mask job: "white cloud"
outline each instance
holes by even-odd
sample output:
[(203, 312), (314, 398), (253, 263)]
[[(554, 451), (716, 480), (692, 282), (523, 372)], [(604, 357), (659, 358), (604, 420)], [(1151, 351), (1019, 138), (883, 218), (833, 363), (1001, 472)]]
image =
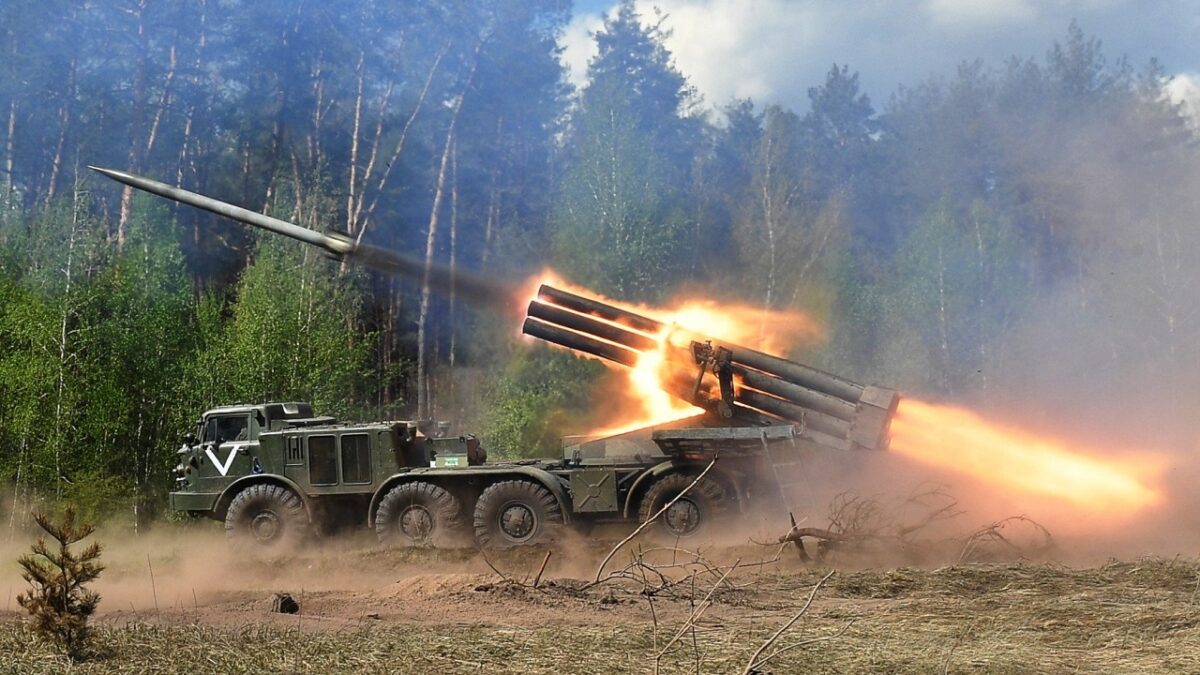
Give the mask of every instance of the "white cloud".
[(657, 5), (667, 14), (671, 35), (666, 42), (678, 66), (710, 103), (722, 104), (733, 97), (770, 101), (779, 100), (786, 74), (820, 38), (819, 31), (823, 20), (812, 3), (802, 3), (785, 0), (645, 0), (638, 5), (644, 16), (652, 16), (650, 7)]
[(926, 0), (924, 9), (935, 26), (952, 29), (969, 29), (1030, 21), (1038, 17), (1038, 11), (1031, 0)]
[[(826, 27), (839, 21), (837, 17), (847, 15), (846, 4), (831, 0), (637, 0), (637, 10), (647, 26), (657, 21), (656, 8), (668, 16), (665, 26), (672, 32), (666, 42), (678, 67), (710, 104), (720, 105), (735, 97), (751, 97), (760, 102), (777, 102), (789, 100), (816, 82), (805, 80), (802, 87), (792, 74), (810, 71), (807, 65), (814, 49), (825, 43), (828, 37)], [(577, 85), (585, 83), (587, 63), (598, 52), (592, 34), (602, 27), (604, 16), (614, 10), (616, 5), (602, 13), (586, 13), (575, 16), (565, 29), (561, 40), (570, 80)], [(833, 61), (822, 58), (820, 70), (827, 70)]]
[(581, 14), (574, 16), (565, 28), (560, 40), (563, 50), (562, 59), (568, 70), (568, 78), (573, 85), (580, 86), (585, 83), (588, 63), (596, 54), (598, 50), (593, 34), (603, 26), (603, 17), (598, 14)]
[[(1186, 35), (1200, 33), (1200, 16), (1196, 0), (1167, 0), (1155, 3), (1115, 0), (635, 0), (645, 23), (655, 21), (655, 6), (668, 15), (666, 26), (673, 33), (666, 43), (680, 69), (711, 106), (721, 106), (734, 97), (752, 97), (758, 104), (779, 103), (801, 111), (807, 108), (807, 89), (822, 83), (833, 62), (859, 72), (861, 84), (878, 110), (899, 84), (914, 85), (932, 74), (952, 75), (958, 62), (980, 58), (997, 68), (1010, 56), (1042, 57), (1055, 41), (1064, 40), (1069, 22), (1076, 18), (1087, 35), (1100, 38), (1111, 61), (1125, 54), (1136, 67), (1157, 56), (1168, 69), (1200, 72), (1200, 41), (1186, 40)], [(583, 84), (587, 63), (597, 50), (590, 34), (602, 27), (603, 14), (596, 11), (575, 16), (563, 35), (564, 56), (574, 83)]]

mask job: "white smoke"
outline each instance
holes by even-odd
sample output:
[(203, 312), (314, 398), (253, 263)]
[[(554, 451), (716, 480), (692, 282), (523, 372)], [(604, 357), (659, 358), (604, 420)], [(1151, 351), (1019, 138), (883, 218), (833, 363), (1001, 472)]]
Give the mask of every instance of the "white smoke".
[(1177, 74), (1168, 81), (1164, 88), (1167, 95), (1172, 102), (1179, 104), (1186, 117), (1194, 129), (1200, 129), (1200, 74), (1193, 72)]

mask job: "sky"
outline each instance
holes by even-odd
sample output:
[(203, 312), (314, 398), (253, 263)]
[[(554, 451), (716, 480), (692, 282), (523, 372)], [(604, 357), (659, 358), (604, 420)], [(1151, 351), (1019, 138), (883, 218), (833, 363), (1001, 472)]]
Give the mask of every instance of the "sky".
[[(636, 0), (644, 21), (654, 21), (656, 7), (667, 15), (666, 26), (673, 32), (667, 43), (679, 67), (710, 106), (722, 106), (733, 97), (749, 97), (759, 104), (778, 103), (802, 112), (807, 109), (807, 88), (819, 85), (833, 63), (843, 64), (860, 73), (860, 83), (878, 111), (900, 84), (913, 85), (933, 74), (951, 76), (959, 63), (980, 58), (996, 68), (1012, 55), (1042, 58), (1056, 40), (1062, 41), (1073, 18), (1087, 35), (1099, 38), (1110, 61), (1124, 54), (1137, 69), (1155, 57), (1175, 79), (1167, 91), (1200, 112), (1200, 20), (1200, 0), (897, 0)], [(585, 81), (587, 63), (596, 50), (590, 34), (601, 27), (604, 13), (613, 10), (616, 0), (577, 0), (574, 16), (563, 36), (564, 56), (575, 84)]]

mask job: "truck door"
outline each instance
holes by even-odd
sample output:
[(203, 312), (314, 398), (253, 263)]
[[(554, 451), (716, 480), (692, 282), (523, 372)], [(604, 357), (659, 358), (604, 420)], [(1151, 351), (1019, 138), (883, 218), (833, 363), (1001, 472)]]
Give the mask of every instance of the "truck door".
[(315, 487), (336, 486), (338, 482), (336, 443), (336, 437), (331, 434), (310, 435), (307, 439), (308, 449), (308, 468), (310, 484)]
[(248, 414), (213, 415), (207, 422), (202, 441), (205, 449), (205, 458), (210, 466), (208, 471), (203, 472), (205, 476), (222, 478), (244, 475), (250, 472), (250, 458), (257, 443), (251, 440), (251, 422)]

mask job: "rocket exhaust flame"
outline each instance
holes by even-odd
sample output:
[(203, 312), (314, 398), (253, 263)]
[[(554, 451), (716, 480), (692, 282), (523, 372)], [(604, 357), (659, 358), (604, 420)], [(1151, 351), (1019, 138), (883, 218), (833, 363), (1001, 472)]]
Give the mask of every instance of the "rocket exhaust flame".
[(930, 404), (908, 398), (901, 402), (891, 428), (891, 450), (921, 462), (950, 469), (1012, 491), (1060, 500), (1092, 512), (1120, 515), (1150, 507), (1161, 501), (1161, 494), (1146, 483), (1158, 470), (1159, 459), (1141, 453), (1136, 461), (1107, 458), (1095, 450), (1070, 448), (1061, 441), (997, 425), (965, 409)]

